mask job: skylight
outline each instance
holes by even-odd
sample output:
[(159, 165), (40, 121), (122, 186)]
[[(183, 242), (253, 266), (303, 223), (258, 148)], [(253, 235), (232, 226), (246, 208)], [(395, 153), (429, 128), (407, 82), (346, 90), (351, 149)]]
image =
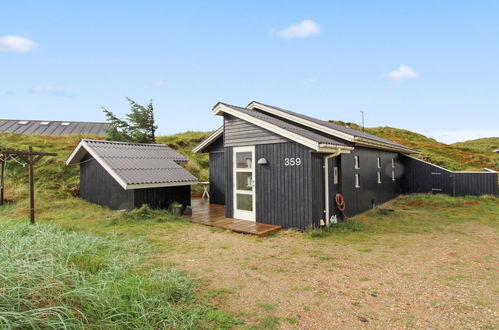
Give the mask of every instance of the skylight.
[(40, 125), (49, 125), (50, 122), (46, 121), (42, 121), (44, 122), (40, 122)]
[(64, 126), (68, 126), (71, 124), (68, 122), (63, 122), (59, 125)]
[(19, 121), (18, 124), (20, 125), (24, 125), (28, 124), (28, 121)]

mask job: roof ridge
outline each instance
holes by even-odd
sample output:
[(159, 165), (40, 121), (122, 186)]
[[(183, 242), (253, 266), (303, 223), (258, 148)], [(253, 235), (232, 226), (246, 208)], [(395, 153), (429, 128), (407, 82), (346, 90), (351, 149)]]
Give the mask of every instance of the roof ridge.
[(29, 119), (4, 119), (0, 118), (0, 121), (20, 121), (39, 122), (60, 122), (79, 123), (98, 124), (106, 124), (110, 125), (110, 123), (106, 122), (99, 122), (81, 121), (61, 120), (53, 120)]
[(87, 141), (104, 143), (117, 144), (137, 145), (145, 145), (157, 147), (159, 146), (162, 147), (167, 147), (171, 149), (168, 145), (159, 143), (144, 143), (134, 142), (114, 141), (107, 140), (89, 139), (82, 139), (82, 141)]

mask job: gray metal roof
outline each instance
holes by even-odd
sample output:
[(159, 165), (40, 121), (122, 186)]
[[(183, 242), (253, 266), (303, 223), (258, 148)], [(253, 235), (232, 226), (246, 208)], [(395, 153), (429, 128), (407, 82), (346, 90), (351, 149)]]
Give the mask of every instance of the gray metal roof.
[[(260, 104), (278, 111), (312, 122), (338, 131), (344, 133), (376, 142), (378, 142), (405, 149), (416, 151), (415, 149), (402, 145), (386, 139), (381, 138), (377, 136), (350, 128), (326, 121), (318, 119), (305, 115), (288, 110), (284, 109), (274, 106), (255, 101), (251, 102), (252, 103)], [(265, 110), (257, 109), (262, 112)]]
[(292, 123), (270, 116), (260, 111), (256, 111), (248, 108), (244, 108), (224, 103), (220, 103), (230, 108), (264, 121), (279, 127), (286, 130), (294, 133), (321, 144), (325, 144), (330, 145), (347, 147), (352, 146), (333, 137), (320, 134), (313, 131), (302, 128)]
[(68, 160), (68, 164), (78, 164), (87, 152), (107, 170), (125, 189), (144, 188), (147, 187), (134, 187), (134, 185), (147, 185), (156, 187), (189, 184), (199, 181), (194, 176), (177, 163), (188, 161), (185, 157), (165, 145), (159, 144), (146, 144), (96, 140), (83, 139)]
[(109, 127), (109, 123), (101, 122), (79, 122), (65, 121), (21, 120), (0, 119), (0, 133), (32, 134), (55, 136), (87, 134), (99, 136), (104, 136)]

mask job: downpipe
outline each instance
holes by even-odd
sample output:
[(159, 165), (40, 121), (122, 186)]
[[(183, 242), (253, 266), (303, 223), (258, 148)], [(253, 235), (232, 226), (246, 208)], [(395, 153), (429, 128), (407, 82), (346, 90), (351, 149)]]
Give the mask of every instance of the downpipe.
[(338, 151), (336, 152), (328, 155), (324, 157), (324, 166), (325, 198), (325, 208), (324, 212), (325, 214), (325, 225), (329, 225), (331, 221), (330, 216), (330, 208), (329, 203), (330, 205), (329, 192), (329, 167), (328, 160), (332, 158), (336, 157), (342, 153)]

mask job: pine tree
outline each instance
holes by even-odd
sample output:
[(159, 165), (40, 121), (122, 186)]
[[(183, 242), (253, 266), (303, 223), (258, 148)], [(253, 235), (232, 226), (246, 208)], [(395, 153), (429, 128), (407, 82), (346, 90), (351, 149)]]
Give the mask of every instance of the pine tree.
[(102, 109), (106, 116), (111, 126), (106, 133), (106, 140), (143, 143), (155, 143), (155, 133), (157, 129), (154, 118), (154, 113), (153, 100), (145, 107), (137, 103), (129, 97), (127, 99), (130, 105), (130, 113), (126, 115), (126, 119), (120, 119), (110, 111), (103, 107)]

